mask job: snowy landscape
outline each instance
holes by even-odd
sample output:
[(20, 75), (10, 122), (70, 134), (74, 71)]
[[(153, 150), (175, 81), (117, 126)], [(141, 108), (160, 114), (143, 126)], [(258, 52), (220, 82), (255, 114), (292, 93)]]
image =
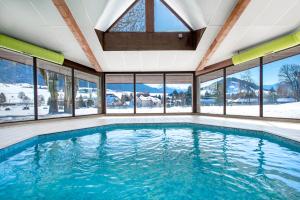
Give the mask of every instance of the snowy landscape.
[[(0, 81), (0, 122), (34, 119), (34, 100), (32, 79), (32, 68), (28, 66), (20, 64), (10, 65), (12, 64), (2, 59)], [(281, 66), (271, 66), (274, 73), (264, 78), (265, 81), (272, 80), (267, 84), (263, 84), (263, 112), (265, 117), (300, 118), (300, 69), (299, 65), (283, 65)], [(106, 109), (107, 113), (133, 113), (134, 105), (134, 97), (136, 99), (137, 113), (163, 113), (164, 100), (162, 84), (136, 84), (136, 98), (133, 94), (133, 84), (106, 84)], [(50, 71), (44, 71), (40, 70), (38, 76), (38, 114), (39, 118), (51, 118), (72, 115), (72, 91), (70, 85), (70, 77)], [(226, 107), (227, 114), (236, 115), (259, 116), (259, 87), (257, 75), (252, 76), (249, 70), (237, 73), (237, 75), (229, 75), (226, 80)], [(95, 114), (100, 113), (100, 92), (95, 83), (79, 79), (75, 79), (76, 83), (75, 106), (75, 114), (80, 115)], [(223, 92), (223, 78), (218, 78), (200, 84), (200, 112), (205, 113), (222, 114), (224, 101)], [(166, 84), (166, 113), (188, 113), (192, 112), (192, 89), (191, 84)]]
[[(26, 120), (34, 118), (34, 104), (33, 85), (27, 83), (9, 84), (0, 83), (0, 97), (1, 101), (0, 108), (0, 121), (9, 121), (17, 119), (18, 120)], [(58, 106), (58, 113), (54, 114), (49, 114), (49, 109), (48, 100), (50, 97), (50, 93), (47, 86), (38, 85), (38, 110), (39, 118), (48, 118), (69, 116), (73, 115), (70, 113), (66, 113), (63, 106)], [(89, 88), (82, 87), (78, 89), (76, 96), (77, 104), (80, 98), (84, 103), (90, 98), (97, 101), (97, 91), (93, 90)], [(96, 104), (93, 106), (76, 107), (75, 111), (76, 115), (81, 115), (94, 114), (98, 113), (98, 109)], [(59, 89), (58, 94), (58, 101), (64, 101), (64, 91)]]
[[(271, 84), (263, 84), (263, 116), (268, 117), (293, 118), (300, 118), (300, 65), (277, 65), (272, 67), (270, 74), (264, 78), (265, 82), (269, 82)], [(254, 77), (248, 69), (246, 71), (237, 73), (226, 78), (226, 114), (231, 115), (236, 115), (259, 116), (259, 84), (257, 72)], [(214, 79), (200, 84), (200, 113), (223, 114), (223, 106), (224, 102), (223, 89), (223, 78)], [(258, 69), (253, 67), (252, 71)]]
[[(0, 97), (1, 101), (0, 108), (0, 121), (10, 121), (19, 120), (17, 121), (34, 119), (34, 104), (33, 85), (28, 83), (18, 83), (14, 84), (4, 83), (0, 83)], [(71, 116), (71, 112), (65, 112), (64, 104), (65, 102), (65, 94), (64, 87), (58, 87), (57, 92), (57, 100), (58, 108), (57, 113), (49, 113), (50, 108), (49, 101), (51, 97), (48, 86), (42, 85), (38, 85), (38, 115), (40, 119), (49, 118)], [(132, 91), (122, 91), (107, 89), (106, 99), (107, 107), (107, 113), (133, 113), (133, 95)], [(75, 114), (80, 115), (97, 114), (99, 102), (97, 89), (88, 87), (81, 87), (83, 86), (77, 88), (76, 99), (76, 105)], [(142, 92), (137, 93), (137, 113), (163, 113), (163, 93), (158, 93), (156, 88), (147, 87), (147, 91)], [(191, 101), (191, 96), (186, 96), (187, 89), (182, 88), (178, 90), (169, 88), (171, 92), (167, 94), (167, 106), (166, 110), (168, 113), (185, 112), (187, 113), (192, 112)], [(149, 93), (148, 91), (155, 91), (157, 92)], [(92, 101), (92, 104), (87, 102)]]
[[(132, 87), (128, 87), (133, 84), (128, 85), (124, 84), (108, 84), (106, 91), (106, 109), (107, 113), (134, 113), (134, 100), (133, 91)], [(163, 104), (163, 90), (161, 87), (157, 87), (157, 85), (145, 84), (137, 84), (137, 94), (136, 98), (137, 108), (136, 113), (164, 113)], [(191, 103), (192, 103), (191, 88), (191, 84), (177, 84), (175, 85), (167, 85), (167, 94), (166, 99), (167, 101), (166, 106), (167, 104), (166, 112), (168, 113), (183, 112), (188, 113), (192, 112), (192, 108)]]
[[(263, 109), (263, 113), (265, 117), (272, 117), (293, 118), (300, 118), (300, 102), (295, 102), (293, 103), (278, 104), (270, 105), (264, 105)], [(247, 116), (259, 116), (259, 106), (255, 105), (236, 105), (234, 106), (227, 106), (226, 111), (227, 114), (238, 115), (243, 115), (247, 114)], [(200, 106), (200, 112), (202, 113), (223, 114), (223, 106)]]

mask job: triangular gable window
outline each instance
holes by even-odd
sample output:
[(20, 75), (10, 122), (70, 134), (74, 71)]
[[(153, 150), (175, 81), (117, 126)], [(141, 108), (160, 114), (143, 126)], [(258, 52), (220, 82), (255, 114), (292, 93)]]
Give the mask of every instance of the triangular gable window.
[[(175, 15), (167, 5), (161, 0), (137, 0), (111, 27), (108, 32), (169, 32), (189, 32), (190, 30), (184, 22)], [(147, 23), (151, 24), (149, 29), (147, 31)], [(145, 16), (148, 11), (148, 17)]]
[(196, 50), (205, 30), (205, 28), (194, 30), (167, 4), (166, 0), (134, 0), (127, 10), (107, 29), (103, 31), (95, 29), (99, 41), (104, 51), (128, 51), (151, 50)]
[(109, 31), (112, 32), (144, 32), (146, 31), (145, 12), (145, 0), (138, 0), (119, 20), (113, 25)]
[(160, 0), (154, 0), (154, 25), (155, 27), (154, 28), (155, 32), (188, 32), (189, 30), (183, 22), (176, 17), (169, 8), (167, 8), (165, 4)]

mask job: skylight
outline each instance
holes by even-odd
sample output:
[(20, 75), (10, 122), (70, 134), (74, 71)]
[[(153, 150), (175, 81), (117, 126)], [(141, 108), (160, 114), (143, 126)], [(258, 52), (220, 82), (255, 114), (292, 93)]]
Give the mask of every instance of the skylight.
[(124, 10), (123, 14), (119, 14), (119, 18), (105, 31), (95, 29), (99, 41), (104, 51), (127, 51), (150, 50), (194, 50), (196, 49), (205, 30), (205, 28), (194, 30), (187, 24), (165, 0), (132, 0), (131, 6), (126, 5), (127, 9), (123, 7)]
[(113, 25), (113, 27), (109, 30), (112, 32), (144, 32), (146, 31), (145, 18), (145, 0), (138, 0), (133, 6), (133, 7), (128, 10), (117, 22), (117, 23)]
[(155, 32), (188, 32), (189, 30), (166, 6), (165, 4), (160, 1), (162, 0), (154, 0), (154, 28)]

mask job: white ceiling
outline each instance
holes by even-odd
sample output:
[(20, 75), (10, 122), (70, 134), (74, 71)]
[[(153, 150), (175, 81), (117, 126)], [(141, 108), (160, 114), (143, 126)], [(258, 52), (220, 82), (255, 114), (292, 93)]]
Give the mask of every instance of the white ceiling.
[(208, 64), (213, 64), (229, 58), (234, 54), (240, 51), (248, 48), (263, 42), (267, 41), (285, 34), (291, 33), (300, 27), (300, 0), (252, 0), (250, 4), (245, 11), (223, 42), (214, 55)]
[[(202, 57), (215, 37), (238, 0), (166, 0), (173, 9), (194, 28), (207, 27), (205, 32), (196, 51), (123, 51), (113, 52), (103, 51), (93, 28), (97, 27), (103, 30), (107, 29), (132, 2), (132, 0), (66, 0), (71, 11), (93, 51), (99, 63), (104, 71), (184, 71), (195, 70)], [(0, 0), (0, 32), (56, 51), (62, 52), (66, 58), (85, 65), (90, 66), (88, 61), (79, 45), (54, 6), (51, 0)], [(229, 58), (238, 51), (289, 32), (293, 31), (300, 26), (300, 0), (252, 0), (249, 6), (219, 48), (212, 58), (209, 63), (212, 64)]]

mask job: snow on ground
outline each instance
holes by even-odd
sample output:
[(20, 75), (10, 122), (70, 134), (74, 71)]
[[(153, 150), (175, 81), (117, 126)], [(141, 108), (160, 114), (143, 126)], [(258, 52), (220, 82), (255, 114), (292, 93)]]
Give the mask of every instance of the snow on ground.
[(21, 84), (8, 84), (0, 83), (0, 93), (2, 93), (4, 94), (6, 99), (6, 103), (21, 103), (22, 101), (19, 97), (18, 99), (18, 95), (20, 92), (24, 92), (26, 96), (30, 98), (31, 101), (33, 101), (33, 86), (29, 84), (23, 83), (25, 84), (19, 83)]
[[(292, 118), (300, 118), (300, 102), (294, 102), (292, 103), (281, 104), (271, 105), (264, 105), (263, 108), (264, 116), (267, 117), (271, 117)], [(257, 116), (259, 115), (259, 106), (257, 105), (236, 105), (232, 106), (227, 106), (226, 109), (226, 113), (229, 114), (236, 115)], [(201, 106), (201, 113), (223, 114), (223, 106)]]
[[(12, 84), (8, 84), (0, 83), (0, 93), (4, 93), (4, 94), (6, 98), (6, 102), (4, 103), (22, 103), (22, 101), (18, 96), (20, 92), (24, 92), (24, 94), (28, 97), (29, 97), (31, 103), (33, 103), (34, 96), (33, 85), (27, 84), (28, 83)], [(38, 95), (42, 95), (46, 101), (50, 96), (50, 94), (47, 88), (43, 87), (38, 85)]]
[[(137, 113), (163, 113), (163, 107), (137, 107)], [(133, 108), (106, 108), (107, 113), (116, 114), (133, 113)], [(186, 112), (184, 113), (192, 112), (192, 108), (190, 107), (169, 107), (171, 108), (167, 108), (166, 111), (167, 113), (171, 113)]]
[(264, 109), (264, 116), (267, 117), (274, 117), (272, 116), (287, 118), (296, 118), (300, 119), (300, 102), (292, 102), (294, 103), (289, 103), (277, 105), (265, 105), (263, 109)]
[[(0, 107), (0, 122), (7, 121), (20, 120), (33, 119), (34, 112), (33, 103), (33, 89), (32, 85), (24, 83), (16, 84), (6, 84), (0, 83), (0, 92), (4, 93), (6, 97), (6, 103), (22, 103), (22, 100), (18, 96), (19, 92), (24, 92), (26, 96), (30, 98), (30, 101), (28, 105), (29, 109), (24, 111), (25, 104), (21, 105), (14, 105), (8, 106), (11, 110), (4, 110), (8, 107)], [(272, 105), (264, 105), (264, 117), (270, 117), (295, 118), (300, 119), (300, 102), (289, 103)], [(259, 116), (259, 105), (235, 105), (233, 106), (227, 106), (227, 114), (236, 115)], [(62, 112), (54, 115), (48, 115), (49, 105), (43, 105), (38, 108), (40, 118), (48, 118), (68, 116), (72, 114), (64, 113), (62, 109), (58, 111)], [(201, 106), (201, 112), (204, 113), (223, 114), (223, 106)], [(163, 113), (163, 107), (137, 107), (137, 113)], [(80, 108), (75, 111), (77, 116), (78, 115), (97, 114), (98, 110), (97, 108)], [(167, 109), (167, 113), (172, 113), (185, 112), (187, 113), (192, 111), (192, 107), (172, 107)], [(133, 108), (111, 108), (107, 107), (107, 113), (133, 113)], [(38, 86), (38, 95), (43, 95), (44, 99), (48, 99), (50, 95), (48, 89), (43, 87)], [(118, 92), (115, 92), (116, 95), (121, 96)], [(46, 104), (46, 100), (44, 103)]]
[[(33, 106), (29, 106), (29, 110), (23, 110), (23, 106), (10, 106), (11, 110), (9, 111), (5, 111), (3, 107), (0, 107), (0, 122), (13, 121), (32, 120), (34, 119), (34, 108)], [(59, 110), (60, 113), (54, 114), (48, 114), (48, 107), (43, 106), (38, 108), (39, 118), (40, 119), (51, 118), (64, 117), (73, 115), (69, 113), (64, 113), (63, 110)], [(77, 116), (82, 115), (97, 114), (98, 112), (98, 108), (80, 108), (75, 110), (75, 113)]]
[(91, 107), (89, 108), (84, 108), (76, 109), (75, 111), (75, 115), (82, 115), (97, 114), (98, 112), (98, 108)]
[[(0, 106), (0, 122), (11, 121), (18, 120), (16, 121), (29, 120), (34, 119), (33, 94), (33, 85), (25, 83), (13, 84), (8, 84), (0, 83), (0, 93), (4, 93), (6, 99), (6, 103), (11, 105), (4, 106)], [(49, 113), (49, 107), (47, 103), (48, 98), (49, 100), (50, 94), (47, 87), (38, 85), (38, 95), (43, 96), (44, 100), (43, 105), (39, 106), (38, 109), (39, 118), (50, 118), (70, 116), (72, 115), (69, 113), (64, 113), (64, 109), (59, 109), (59, 113), (50, 115)], [(98, 110), (97, 108), (81, 108), (76, 110), (76, 115), (80, 115), (97, 114)], [(24, 93), (30, 100), (26, 103), (21, 99), (19, 97), (20, 92), (24, 92)], [(89, 93), (84, 93), (83, 89), (83, 93), (78, 91), (76, 95), (78, 96), (82, 95), (84, 98), (85, 96), (90, 97)], [(64, 92), (60, 90), (58, 93), (61, 98), (63, 98)], [(94, 96), (98, 94), (96, 92), (92, 92), (92, 97), (96, 97)], [(27, 110), (23, 108), (28, 107)], [(82, 89), (86, 88), (81, 88)]]
[(187, 113), (192, 112), (192, 108), (191, 106), (185, 107), (176, 106), (172, 107), (169, 108), (168, 106), (166, 109), (166, 112), (169, 113), (176, 113), (180, 112), (178, 113), (182, 112)]

